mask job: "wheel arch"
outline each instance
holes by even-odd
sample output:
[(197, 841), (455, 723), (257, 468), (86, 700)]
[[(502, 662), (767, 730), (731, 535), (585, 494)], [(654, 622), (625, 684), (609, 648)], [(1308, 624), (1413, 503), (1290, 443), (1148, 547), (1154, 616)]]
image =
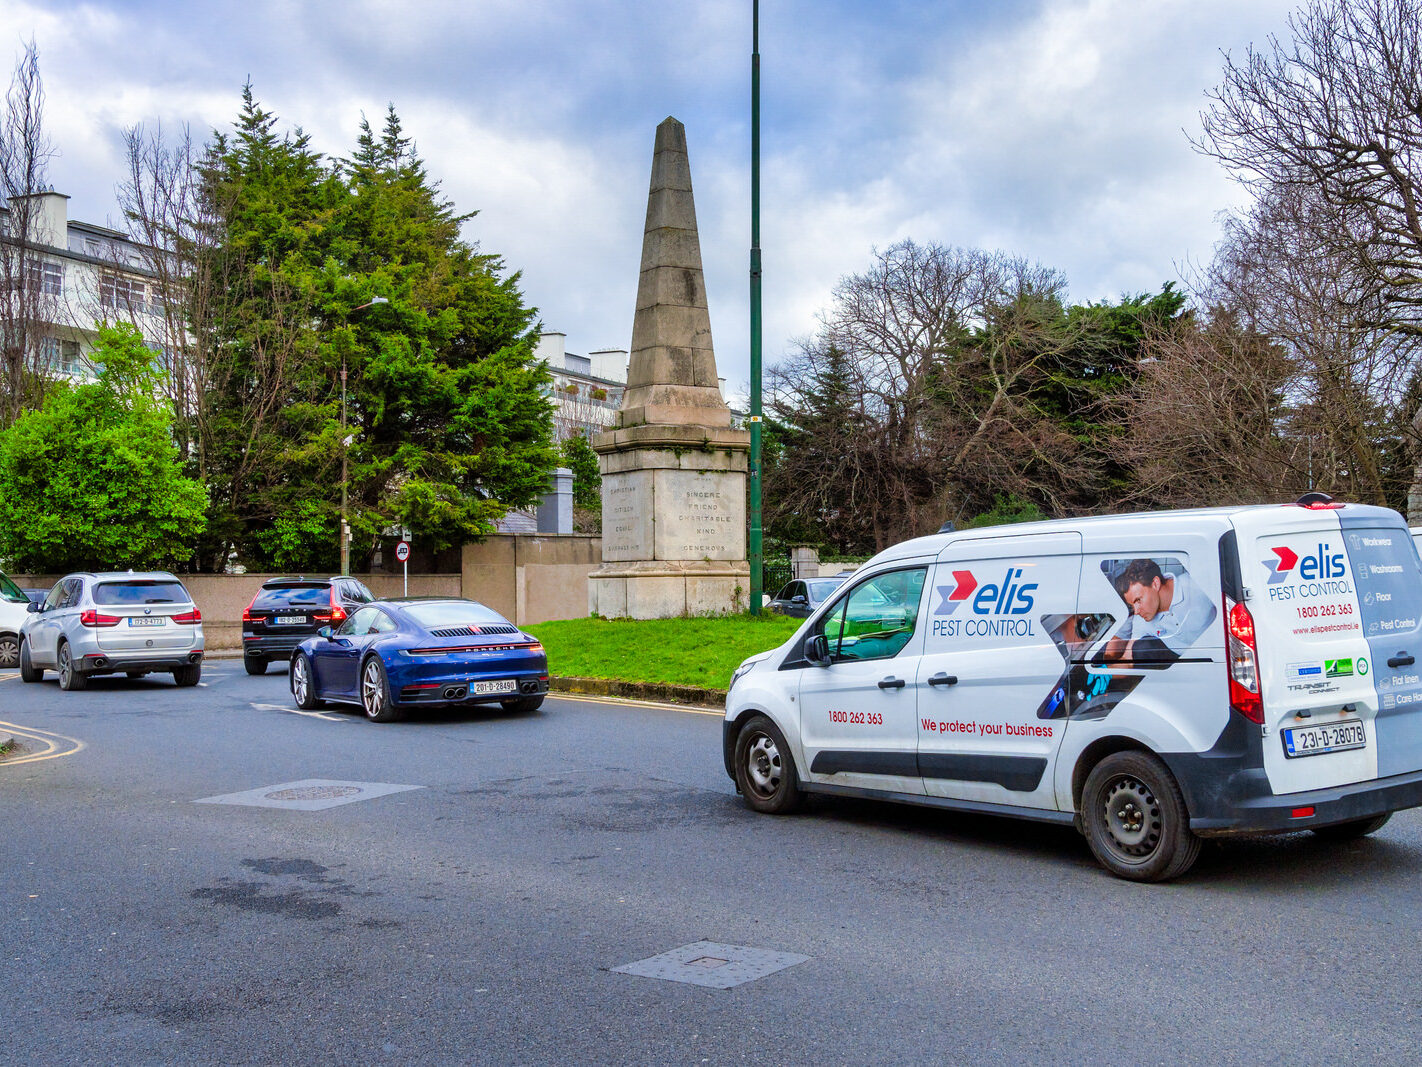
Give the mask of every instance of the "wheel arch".
[(1113, 735), (1096, 739), (1081, 752), (1073, 768), (1071, 783), (1072, 804), (1080, 825), (1081, 799), (1085, 784), (1093, 769), (1106, 757), (1121, 751), (1137, 751), (1160, 759), (1159, 755), (1148, 746), (1133, 738), (1121, 735)]
[(737, 712), (734, 719), (723, 720), (723, 760), (725, 769), (729, 777), (734, 781), (736, 776), (734, 760), (736, 743), (740, 733), (750, 719), (757, 716), (763, 716), (771, 721), (786, 739), (788, 752), (792, 760), (797, 760), (796, 769), (799, 773), (799, 766), (793, 741), (775, 715), (763, 707), (752, 705), (743, 708)]

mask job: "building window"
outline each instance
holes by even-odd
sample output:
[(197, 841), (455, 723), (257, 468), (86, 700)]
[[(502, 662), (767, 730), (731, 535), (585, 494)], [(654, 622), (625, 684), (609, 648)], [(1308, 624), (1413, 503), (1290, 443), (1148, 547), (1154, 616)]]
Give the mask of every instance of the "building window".
[(27, 263), (25, 269), (27, 288), (45, 295), (62, 295), (63, 283), (63, 267), (59, 264), (41, 261)]
[(144, 309), (145, 285), (141, 282), (112, 275), (104, 275), (100, 281), (101, 305), (106, 308), (139, 311)]
[(80, 347), (77, 341), (60, 339), (53, 337), (43, 337), (40, 342), (40, 373), (53, 376), (78, 377), (81, 372)]
[(155, 353), (155, 365), (165, 372), (171, 374), (174, 368), (173, 353), (169, 348), (157, 342), (145, 342), (146, 347)]

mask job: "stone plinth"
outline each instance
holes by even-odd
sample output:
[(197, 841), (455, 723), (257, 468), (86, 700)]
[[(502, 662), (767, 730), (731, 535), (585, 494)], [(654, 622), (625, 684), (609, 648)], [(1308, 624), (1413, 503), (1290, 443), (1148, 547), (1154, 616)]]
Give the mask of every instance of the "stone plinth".
[(685, 426), (645, 426), (617, 430), (594, 437), (603, 479), (603, 564), (589, 579), (589, 612), (609, 617), (647, 618), (732, 611), (745, 608), (750, 573), (745, 558), (745, 485), (750, 435), (742, 430)]

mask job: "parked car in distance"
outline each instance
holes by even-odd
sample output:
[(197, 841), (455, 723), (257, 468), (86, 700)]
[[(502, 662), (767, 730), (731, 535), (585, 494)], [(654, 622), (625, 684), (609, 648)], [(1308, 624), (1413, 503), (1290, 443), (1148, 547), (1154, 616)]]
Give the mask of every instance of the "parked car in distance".
[(541, 706), (550, 681), (543, 645), (493, 610), (477, 602), (461, 598), (413, 597), (373, 602), (359, 608), (337, 627), (322, 627), (317, 635), (303, 640), (291, 657), (289, 684), (298, 707), (309, 710), (327, 702), (358, 705), (372, 722), (390, 722), (412, 707), (498, 703), (511, 712), (533, 712)]
[(31, 602), (38, 604), (43, 603), (49, 592), (49, 588), (40, 589), (36, 588), (22, 588), (21, 591)]
[(840, 587), (849, 575), (837, 575), (790, 581), (768, 604), (769, 610), (791, 617), (806, 618)]
[(0, 571), (0, 670), (12, 670), (19, 666), (20, 629), (27, 617), (29, 600), (21, 589), (4, 573)]
[(21, 632), (19, 667), (23, 682), (40, 682), (46, 669), (56, 670), (63, 690), (83, 690), (93, 675), (123, 673), (134, 679), (155, 672), (172, 673), (177, 686), (193, 686), (199, 682), (204, 649), (201, 615), (181, 581), (169, 572), (72, 573), (55, 584), (42, 604), (30, 604)]
[(262, 675), (270, 662), (287, 663), (299, 644), (325, 626), (338, 627), (353, 613), (377, 598), (364, 584), (348, 576), (286, 578), (271, 579), (263, 583), (243, 613), (243, 664), (248, 674)]

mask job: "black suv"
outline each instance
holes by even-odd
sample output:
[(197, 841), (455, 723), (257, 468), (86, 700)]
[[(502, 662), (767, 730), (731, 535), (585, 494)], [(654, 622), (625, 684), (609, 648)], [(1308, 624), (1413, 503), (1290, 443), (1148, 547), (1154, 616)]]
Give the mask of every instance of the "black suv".
[(335, 576), (327, 578), (277, 578), (266, 581), (243, 613), (243, 660), (247, 674), (264, 674), (270, 661), (286, 662), (299, 643), (325, 626), (338, 626), (354, 611), (377, 598), (360, 582), (348, 576)]

